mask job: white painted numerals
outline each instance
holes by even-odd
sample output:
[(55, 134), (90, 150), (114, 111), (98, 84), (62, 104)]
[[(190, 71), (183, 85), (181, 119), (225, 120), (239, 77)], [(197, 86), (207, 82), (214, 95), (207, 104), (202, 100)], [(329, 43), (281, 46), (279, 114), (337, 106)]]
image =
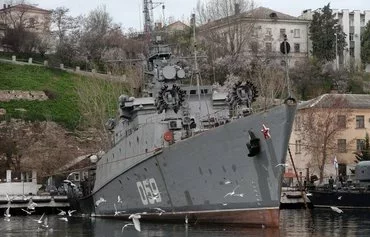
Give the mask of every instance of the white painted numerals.
[(159, 203), (161, 202), (161, 197), (158, 187), (154, 178), (152, 178), (141, 181), (136, 182), (138, 189), (142, 202), (144, 205), (153, 204), (156, 202)]

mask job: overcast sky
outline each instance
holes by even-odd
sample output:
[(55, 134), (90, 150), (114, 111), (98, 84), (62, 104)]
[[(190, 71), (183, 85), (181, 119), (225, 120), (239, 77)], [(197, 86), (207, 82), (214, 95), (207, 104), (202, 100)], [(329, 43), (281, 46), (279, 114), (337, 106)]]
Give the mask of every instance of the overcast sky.
[[(64, 6), (70, 9), (71, 14), (75, 16), (82, 14), (86, 14), (100, 5), (105, 5), (108, 12), (112, 15), (114, 23), (121, 23), (124, 29), (131, 27), (138, 29), (142, 29), (143, 19), (142, 8), (143, 0), (28, 0), (28, 2), (38, 4), (39, 7), (47, 9), (53, 9), (60, 6)], [(267, 7), (294, 16), (298, 16), (304, 9), (316, 9), (325, 5), (330, 1), (332, 9), (340, 9), (361, 10), (370, 9), (370, 0), (256, 0), (257, 5)], [(198, 1), (199, 0), (153, 0), (153, 2), (165, 2), (165, 17), (167, 18), (171, 16), (179, 20), (188, 20), (190, 15), (194, 10)], [(162, 15), (161, 7), (158, 7), (154, 10), (155, 14), (155, 19)], [(0, 3), (5, 1), (7, 0), (0, 0)]]

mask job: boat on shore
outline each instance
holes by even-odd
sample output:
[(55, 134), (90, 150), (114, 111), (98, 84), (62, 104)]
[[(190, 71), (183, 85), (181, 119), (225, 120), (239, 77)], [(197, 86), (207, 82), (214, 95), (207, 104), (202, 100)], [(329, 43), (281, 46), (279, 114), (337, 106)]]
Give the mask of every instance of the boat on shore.
[(332, 187), (327, 185), (320, 187), (311, 187), (307, 195), (312, 204), (316, 208), (329, 208), (334, 206), (339, 208), (346, 209), (357, 209), (370, 208), (370, 161), (360, 161), (355, 167), (355, 177), (353, 181), (347, 182), (342, 184), (338, 182)]
[[(95, 167), (83, 171), (82, 182), (73, 183), (68, 180), (69, 185), (68, 194), (71, 207), (83, 213), (97, 217), (118, 218), (128, 218), (131, 214), (140, 213), (141, 220), (172, 222), (240, 224), (246, 226), (256, 226), (279, 227), (279, 210), (282, 180), (288, 145), (297, 105), (293, 98), (289, 98), (274, 106), (257, 112), (251, 107), (258, 95), (256, 87), (250, 81), (237, 81), (228, 92), (217, 91), (212, 85), (201, 85), (196, 59), (192, 69), (188, 70), (180, 66), (180, 60), (172, 55), (170, 47), (163, 42), (158, 35), (153, 35), (155, 40), (151, 43), (147, 64), (148, 92), (145, 97), (138, 98), (122, 95), (119, 99), (120, 117), (108, 124), (114, 140), (114, 146), (97, 160)], [(194, 81), (197, 85), (185, 84)]]

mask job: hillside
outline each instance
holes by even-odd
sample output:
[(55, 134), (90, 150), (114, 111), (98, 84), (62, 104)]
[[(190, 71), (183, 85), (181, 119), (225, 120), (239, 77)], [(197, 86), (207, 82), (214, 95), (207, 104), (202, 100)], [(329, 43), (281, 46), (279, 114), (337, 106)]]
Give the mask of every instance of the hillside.
[(115, 82), (73, 74), (61, 70), (36, 66), (10, 64), (0, 62), (0, 179), (5, 173), (5, 169), (22, 170), (36, 169), (41, 174), (46, 176), (76, 157), (98, 151), (107, 147), (107, 142), (110, 138), (106, 135), (103, 125), (108, 118), (116, 115), (118, 96), (125, 92), (126, 84), (122, 82)]
[[(81, 120), (83, 120), (81, 108), (81, 95), (78, 94), (78, 91), (87, 85), (93, 83), (100, 84), (100, 86), (105, 88), (107, 95), (112, 94), (108, 89), (112, 86), (107, 86), (110, 82), (100, 80), (69, 73), (61, 70), (36, 66), (21, 65), (9, 64), (0, 62), (0, 91), (9, 90), (32, 91), (43, 91), (49, 99), (42, 101), (18, 100), (13, 100), (6, 102), (0, 100), (0, 108), (6, 109), (6, 118), (19, 118), (32, 121), (44, 121), (46, 120), (53, 121), (71, 130), (78, 128)], [(115, 112), (118, 97), (115, 93), (109, 100), (111, 110), (107, 112), (109, 116), (113, 116)], [(90, 91), (92, 96), (96, 95), (96, 91)], [(123, 92), (124, 90), (124, 85), (120, 85)]]

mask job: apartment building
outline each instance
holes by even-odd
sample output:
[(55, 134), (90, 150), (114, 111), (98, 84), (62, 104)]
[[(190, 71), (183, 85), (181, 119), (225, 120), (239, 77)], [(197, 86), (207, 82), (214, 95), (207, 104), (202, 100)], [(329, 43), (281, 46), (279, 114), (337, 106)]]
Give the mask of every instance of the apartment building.
[[(325, 94), (316, 98), (306, 102), (300, 103), (295, 119), (290, 140), (290, 147), (293, 160), (299, 174), (305, 177), (308, 169), (310, 174), (314, 174), (319, 176), (319, 171), (316, 163), (318, 154), (313, 154), (312, 146), (317, 146), (317, 144), (311, 144), (307, 138), (307, 133), (302, 133), (302, 129), (308, 129), (303, 126), (306, 113), (308, 112), (317, 117), (324, 118), (322, 121), (333, 127), (338, 126), (339, 129), (335, 136), (331, 138), (331, 142), (327, 141), (327, 149), (325, 149), (328, 156), (325, 166), (324, 173), (324, 177), (335, 176), (337, 172), (349, 176), (353, 175), (351, 170), (353, 170), (355, 165), (355, 152), (361, 150), (364, 146), (364, 141), (366, 134), (370, 132), (370, 95), (364, 94)], [(333, 108), (333, 101), (341, 101), (342, 106), (338, 106), (337, 108)], [(338, 170), (335, 169), (334, 163), (334, 157), (336, 157), (338, 162)], [(290, 174), (294, 171), (289, 167), (285, 172)], [(292, 167), (289, 155), (286, 162)]]
[[(283, 55), (280, 51), (280, 46), (284, 39), (285, 34), (290, 45), (289, 62), (289, 66), (293, 67), (297, 61), (301, 60), (308, 57), (308, 44), (309, 39), (308, 37), (310, 21), (292, 16), (264, 7), (259, 7), (257, 8), (243, 13), (237, 12), (232, 16), (207, 23), (199, 28), (200, 39), (205, 34), (211, 31), (216, 31), (220, 35), (224, 34), (227, 38), (227, 31), (230, 30), (230, 25), (237, 24), (241, 26), (241, 30), (252, 26), (253, 28), (250, 32), (250, 37), (247, 39), (249, 44), (245, 44), (245, 48), (243, 52), (251, 54), (257, 48), (261, 55), (268, 53), (269, 57), (273, 58), (283, 65), (285, 62)], [(230, 38), (226, 40), (230, 43)]]
[[(339, 23), (342, 27), (343, 31), (347, 36), (346, 38), (347, 46), (343, 51), (338, 53), (339, 60), (339, 64), (344, 65), (348, 65), (351, 63), (361, 63), (361, 35), (366, 25), (370, 19), (370, 10), (364, 10), (366, 11), (344, 9), (340, 10), (336, 9), (333, 9), (333, 13), (336, 19), (338, 19)], [(315, 11), (309, 9), (304, 11), (300, 17), (301, 19), (312, 20), (313, 15)]]
[(23, 4), (11, 5), (3, 4), (3, 8), (0, 11), (0, 36), (4, 35), (5, 30), (7, 27), (14, 28), (17, 26), (22, 25), (26, 28), (36, 32), (42, 32), (49, 31), (51, 22), (51, 15), (52, 11), (47, 10), (36, 7), (31, 5)]

